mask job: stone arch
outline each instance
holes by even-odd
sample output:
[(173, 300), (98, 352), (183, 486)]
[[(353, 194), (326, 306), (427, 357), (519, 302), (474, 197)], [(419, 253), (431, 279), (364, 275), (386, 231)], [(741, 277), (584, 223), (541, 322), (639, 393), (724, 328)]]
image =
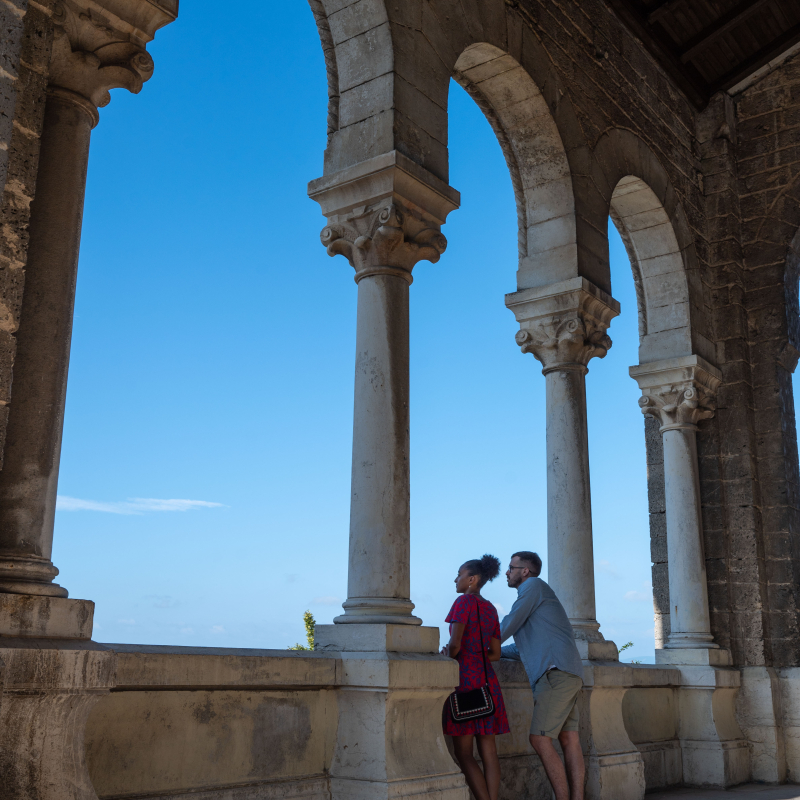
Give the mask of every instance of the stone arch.
[(524, 289), (553, 283), (576, 274), (577, 254), (576, 211), (569, 161), (558, 129), (543, 95), (529, 74), (513, 57), (493, 45), (483, 42), (470, 45), (463, 51), (454, 65), (453, 77), (467, 91), (484, 113), (496, 134), (508, 166), (516, 199), (519, 232), (518, 236), (519, 254), (518, 289)]
[(473, 97), (492, 123), (505, 153), (517, 195), (520, 257), (519, 288), (528, 288), (582, 276), (607, 292), (610, 288), (605, 231), (593, 229), (582, 206), (597, 204), (585, 185), (572, 195), (576, 164), (586, 164), (590, 151), (565, 87), (544, 46), (534, 37), (520, 36), (518, 13), (503, 0), (484, 0), (474, 13), (453, 14), (450, 0), (429, 0), (424, 10), (415, 4), (391, 4), (381, 0), (363, 0), (343, 6), (340, 0), (309, 0), (323, 47), (328, 80), (328, 147), (325, 154), (326, 176), (396, 149), (443, 181), (448, 181), (447, 106), (450, 80), (454, 77)]
[(711, 316), (704, 311), (705, 302), (693, 237), (684, 211), (661, 163), (644, 142), (628, 131), (614, 130), (603, 135), (595, 148), (594, 156), (604, 179), (606, 204), (603, 218), (611, 217), (626, 246), (635, 282), (639, 317), (640, 363), (691, 355), (698, 355), (714, 363), (716, 358), (707, 320)]

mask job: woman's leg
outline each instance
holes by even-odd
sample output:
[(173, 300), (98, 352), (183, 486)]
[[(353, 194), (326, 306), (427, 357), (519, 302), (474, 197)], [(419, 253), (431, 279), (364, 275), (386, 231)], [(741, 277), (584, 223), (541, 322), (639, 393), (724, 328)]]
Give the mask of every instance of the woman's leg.
[(462, 736), (453, 736), (454, 751), (459, 765), (476, 800), (494, 800), (495, 796), (490, 795), (484, 775), (473, 754), (473, 735), (464, 735)]
[(496, 746), (495, 735), (477, 735), (477, 745), (483, 766), (484, 776), (488, 791), (491, 800), (498, 800), (500, 785), (500, 766)]

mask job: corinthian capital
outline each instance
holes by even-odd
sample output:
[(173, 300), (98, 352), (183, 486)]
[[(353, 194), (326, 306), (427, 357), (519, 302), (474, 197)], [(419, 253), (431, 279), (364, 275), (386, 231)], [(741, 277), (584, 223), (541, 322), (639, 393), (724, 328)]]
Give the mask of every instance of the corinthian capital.
[(521, 327), (515, 338), (523, 353), (530, 353), (542, 363), (544, 373), (557, 369), (586, 369), (591, 358), (605, 356), (612, 343), (607, 331), (612, 319), (619, 314), (619, 304), (607, 294), (581, 277), (540, 288), (522, 290), (506, 296), (506, 304), (513, 312)]
[(124, 88), (136, 94), (153, 74), (153, 60), (145, 48), (157, 29), (174, 20), (177, 13), (177, 0), (158, 0), (151, 2), (136, 0), (60, 0), (53, 7), (54, 39), (48, 78), (48, 91), (68, 97), (84, 107), (97, 124), (97, 109), (110, 103), (109, 89)]
[(721, 382), (721, 374), (718, 369), (697, 355), (683, 357), (638, 365), (630, 368), (629, 373), (637, 382), (642, 392), (639, 404), (643, 414), (652, 416), (660, 421), (662, 431), (684, 428), (695, 429), (698, 421), (714, 416), (716, 392)]
[(321, 241), (330, 256), (344, 255), (356, 270), (356, 281), (371, 274), (397, 274), (411, 281), (411, 270), (421, 259), (436, 263), (446, 248), (446, 239), (436, 228), (426, 227), (424, 222), (403, 211), (394, 203), (369, 214), (326, 226), (321, 233)]
[(449, 212), (458, 207), (460, 196), (455, 190), (401, 153), (393, 151), (323, 177), (309, 183), (309, 196), (319, 203), (328, 223), (322, 231), (321, 240), (329, 255), (344, 255), (356, 270), (356, 281), (369, 274), (393, 274), (402, 276), (410, 282), (412, 268), (421, 260), (436, 262), (444, 251), (447, 243), (440, 230)]

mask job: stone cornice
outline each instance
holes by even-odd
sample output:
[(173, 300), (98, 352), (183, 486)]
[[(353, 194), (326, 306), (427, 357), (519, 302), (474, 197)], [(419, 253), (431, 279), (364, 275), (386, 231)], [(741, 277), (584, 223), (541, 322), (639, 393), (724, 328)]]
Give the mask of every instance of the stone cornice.
[(657, 362), (652, 362), (630, 367), (629, 373), (637, 382), (643, 394), (638, 402), (643, 414), (652, 416), (661, 422), (661, 431), (677, 429), (695, 429), (698, 421), (712, 417), (715, 409), (715, 397), (722, 378), (720, 370), (696, 354)]
[(543, 364), (543, 373), (558, 369), (576, 369), (585, 371), (590, 359), (594, 357), (603, 358), (613, 343), (607, 333), (611, 320), (619, 314), (620, 308), (617, 301), (581, 276), (555, 284), (524, 290), (506, 295), (506, 305), (514, 314), (521, 327), (515, 338), (523, 353), (531, 353)]
[(48, 79), (48, 90), (64, 99), (71, 99), (87, 111), (96, 125), (98, 119), (96, 109), (107, 105), (110, 100), (109, 89), (124, 88), (136, 94), (153, 74), (153, 60), (144, 48), (158, 29), (176, 17), (169, 9), (173, 7), (177, 13), (177, 3), (156, 3), (144, 0), (60, 0), (53, 6), (54, 40)]

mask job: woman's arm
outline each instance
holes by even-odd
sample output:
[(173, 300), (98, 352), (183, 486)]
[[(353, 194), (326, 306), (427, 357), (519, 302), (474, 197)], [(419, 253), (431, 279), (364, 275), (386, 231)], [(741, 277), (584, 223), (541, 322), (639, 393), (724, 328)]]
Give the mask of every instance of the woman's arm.
[(449, 643), (443, 646), (441, 653), (443, 655), (447, 655), (455, 659), (460, 651), (462, 639), (465, 628), (465, 623), (452, 623), (451, 636)]
[(490, 641), (490, 644), (488, 656), (488, 661), (492, 662), (500, 660), (501, 656), (501, 644), (499, 639), (492, 637)]

